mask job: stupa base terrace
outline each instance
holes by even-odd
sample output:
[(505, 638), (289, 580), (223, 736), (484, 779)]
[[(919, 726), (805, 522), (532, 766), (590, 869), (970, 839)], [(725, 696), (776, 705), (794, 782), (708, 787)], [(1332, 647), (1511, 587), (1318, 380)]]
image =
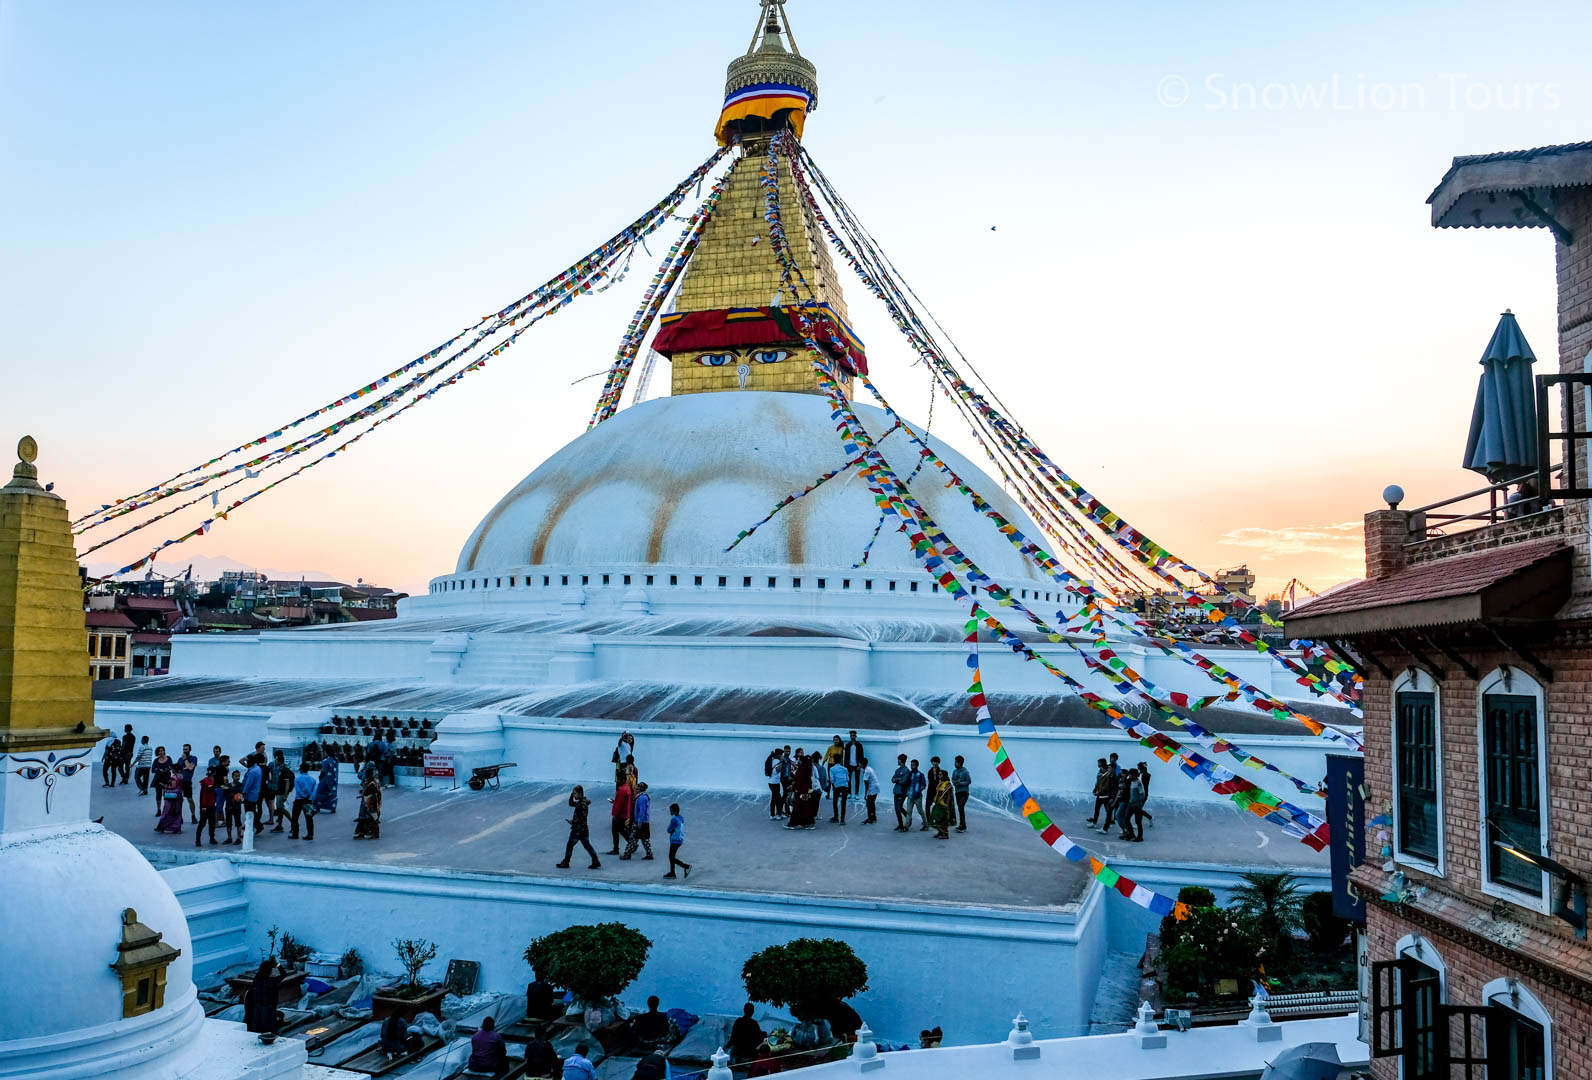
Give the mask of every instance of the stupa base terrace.
[[(1109, 952), (1140, 953), (1155, 917), (1112, 896), (1082, 868), (1036, 842), (1029, 826), (999, 803), (971, 802), (968, 831), (937, 842), (932, 831), (896, 833), (888, 795), (881, 800), (877, 825), (863, 825), (863, 803), (852, 802), (845, 827), (830, 823), (827, 805), (814, 830), (789, 830), (767, 816), (767, 798), (673, 787), (653, 780), (655, 860), (610, 858), (606, 807), (612, 784), (590, 783), (592, 839), (603, 865), (592, 871), (578, 845), (569, 871), (555, 868), (565, 851), (568, 783), (517, 783), (486, 791), (403, 788), (387, 792), (379, 841), (352, 839), (356, 789), (344, 784), (339, 813), (318, 815), (313, 842), (267, 831), (251, 851), (194, 843), (191, 823), (177, 836), (153, 833), (153, 800), (128, 787), (94, 788), (92, 811), (166, 872), (193, 925), (197, 973), (259, 954), (273, 925), (323, 950), (356, 947), (365, 957), (385, 957), (393, 937), (420, 932), (439, 944), (442, 956), (480, 961), (482, 988), (516, 994), (529, 976), (521, 954), (531, 938), (573, 924), (619, 920), (646, 933), (655, 943), (639, 993), (658, 993), (665, 1003), (702, 1014), (732, 1011), (741, 999), (739, 971), (746, 957), (768, 944), (797, 936), (841, 937), (870, 963), (871, 989), (853, 1003), (876, 1031), (903, 1040), (954, 1015), (957, 1042), (997, 1039), (1020, 1009), (1046, 1032), (1084, 1034)], [(1216, 804), (1156, 799), (1143, 844), (1088, 830), (1089, 802), (1072, 797), (1046, 803), (1057, 822), (1145, 886), (1173, 893), (1183, 884), (1204, 884), (1221, 894), (1245, 869), (1292, 869), (1309, 889), (1327, 887), (1327, 857), (1258, 828), (1245, 815)], [(662, 826), (669, 802), (679, 802), (688, 825), (683, 857), (694, 865), (689, 878), (666, 882), (667, 842)], [(967, 974), (979, 973), (979, 994), (967, 994)]]

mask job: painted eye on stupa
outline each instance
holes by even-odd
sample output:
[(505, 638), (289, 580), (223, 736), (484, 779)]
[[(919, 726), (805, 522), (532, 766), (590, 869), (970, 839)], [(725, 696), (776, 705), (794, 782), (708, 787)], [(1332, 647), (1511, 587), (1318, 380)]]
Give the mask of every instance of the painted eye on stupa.
[(55, 771), (62, 776), (70, 777), (88, 766), (83, 762), (68, 761), (58, 765)]
[(43, 766), (37, 765), (24, 765), (14, 770), (16, 774), (27, 780), (35, 780), (44, 775), (46, 770)]
[(789, 358), (791, 354), (785, 350), (759, 350), (752, 353), (752, 357), (755, 362), (763, 364), (768, 364), (780, 362)]
[(713, 353), (699, 355), (696, 359), (697, 363), (707, 366), (729, 366), (736, 362), (735, 353)]

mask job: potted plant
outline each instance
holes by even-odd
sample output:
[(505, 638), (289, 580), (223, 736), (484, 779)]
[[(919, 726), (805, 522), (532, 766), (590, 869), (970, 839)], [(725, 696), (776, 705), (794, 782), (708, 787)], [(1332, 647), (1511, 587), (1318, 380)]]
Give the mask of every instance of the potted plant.
[(638, 931), (619, 922), (591, 925), (576, 925), (533, 940), (524, 952), (525, 959), (540, 978), (553, 985), (567, 989), (587, 1012), (586, 1026), (593, 1031), (613, 1020), (614, 1000), (641, 973), (652, 942)]
[(290, 933), (284, 933), (281, 938), (281, 943), (279, 953), (279, 959), (285, 971), (304, 970), (305, 963), (314, 955), (312, 949), (308, 945), (297, 939)]
[(426, 984), (420, 978), (423, 967), (437, 956), (438, 947), (426, 939), (398, 939), (392, 943), (396, 955), (405, 972), (405, 978), (398, 983), (378, 988), (372, 997), (372, 1014), (374, 1019), (384, 1019), (391, 1015), (397, 1015), (406, 1020), (412, 1020), (422, 1012), (431, 1012), (441, 1020), (441, 1007), (446, 991), (442, 984)]
[(349, 978), (362, 973), (363, 969), (362, 959), (356, 948), (350, 947), (343, 953), (338, 962), (338, 975), (342, 978)]
[[(284, 934), (274, 925), (267, 932), (269, 944), (266, 958), (276, 958), (282, 968), (278, 1002), (286, 1007), (298, 1001), (303, 993), (304, 972), (291, 970), (286, 957), (290, 943), (297, 944), (290, 934)], [(244, 999), (254, 980), (255, 971), (248, 970), (226, 978), (226, 983), (239, 1001)], [(280, 938), (281, 944), (279, 956), (278, 942)]]
[(835, 939), (800, 938), (783, 945), (770, 946), (748, 958), (743, 967), (742, 975), (749, 999), (788, 1009), (801, 1024), (792, 1035), (794, 1045), (816, 1048), (827, 1042), (823, 1028), (839, 1015), (848, 1017), (851, 1012), (844, 1000), (867, 990), (867, 966), (846, 943)]

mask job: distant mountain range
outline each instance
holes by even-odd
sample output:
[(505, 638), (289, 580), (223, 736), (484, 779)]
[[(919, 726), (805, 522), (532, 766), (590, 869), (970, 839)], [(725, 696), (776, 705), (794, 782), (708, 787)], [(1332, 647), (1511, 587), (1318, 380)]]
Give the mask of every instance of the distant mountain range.
[[(275, 580), (343, 580), (335, 575), (316, 569), (283, 569), (246, 564), (226, 556), (195, 556), (190, 559), (169, 563), (157, 561), (151, 565), (156, 574), (163, 577), (181, 576), (191, 562), (193, 566), (193, 577), (196, 582), (219, 579), (223, 571), (255, 571)], [(85, 563), (88, 573), (92, 576), (106, 575), (119, 569), (121, 564), (111, 561)], [(123, 580), (142, 580), (149, 566), (128, 576)]]

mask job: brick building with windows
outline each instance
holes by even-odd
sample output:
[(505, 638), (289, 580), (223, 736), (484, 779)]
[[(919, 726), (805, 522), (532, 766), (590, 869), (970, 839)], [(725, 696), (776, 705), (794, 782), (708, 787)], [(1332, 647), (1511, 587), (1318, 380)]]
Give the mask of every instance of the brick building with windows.
[(1376, 1080), (1414, 1080), (1460, 1074), (1492, 1080), (1592, 1080), (1592, 952), (1585, 935), (1585, 877), (1592, 877), (1592, 782), (1586, 762), (1592, 738), (1592, 577), (1589, 573), (1587, 441), (1552, 439), (1548, 432), (1587, 430), (1587, 381), (1554, 384), (1554, 376), (1592, 373), (1592, 143), (1457, 158), (1429, 200), (1437, 227), (1545, 227), (1554, 238), (1558, 263), (1558, 366), (1536, 366), (1539, 404), (1559, 384), (1565, 407), (1538, 411), (1541, 483), (1550, 499), (1503, 507), (1499, 485), (1470, 494), (1489, 508), (1473, 513), (1445, 513), (1458, 499), (1408, 511), (1394, 503), (1365, 517), (1366, 579), (1300, 606), (1286, 616), (1287, 636), (1333, 642), (1358, 660), (1365, 678), (1365, 855), (1348, 880), (1364, 899), (1371, 973), (1371, 1039)]
[(121, 611), (100, 609), (85, 612), (85, 621), (88, 654), (91, 677), (96, 680), (126, 678), (131, 661), (131, 641), (136, 625)]

